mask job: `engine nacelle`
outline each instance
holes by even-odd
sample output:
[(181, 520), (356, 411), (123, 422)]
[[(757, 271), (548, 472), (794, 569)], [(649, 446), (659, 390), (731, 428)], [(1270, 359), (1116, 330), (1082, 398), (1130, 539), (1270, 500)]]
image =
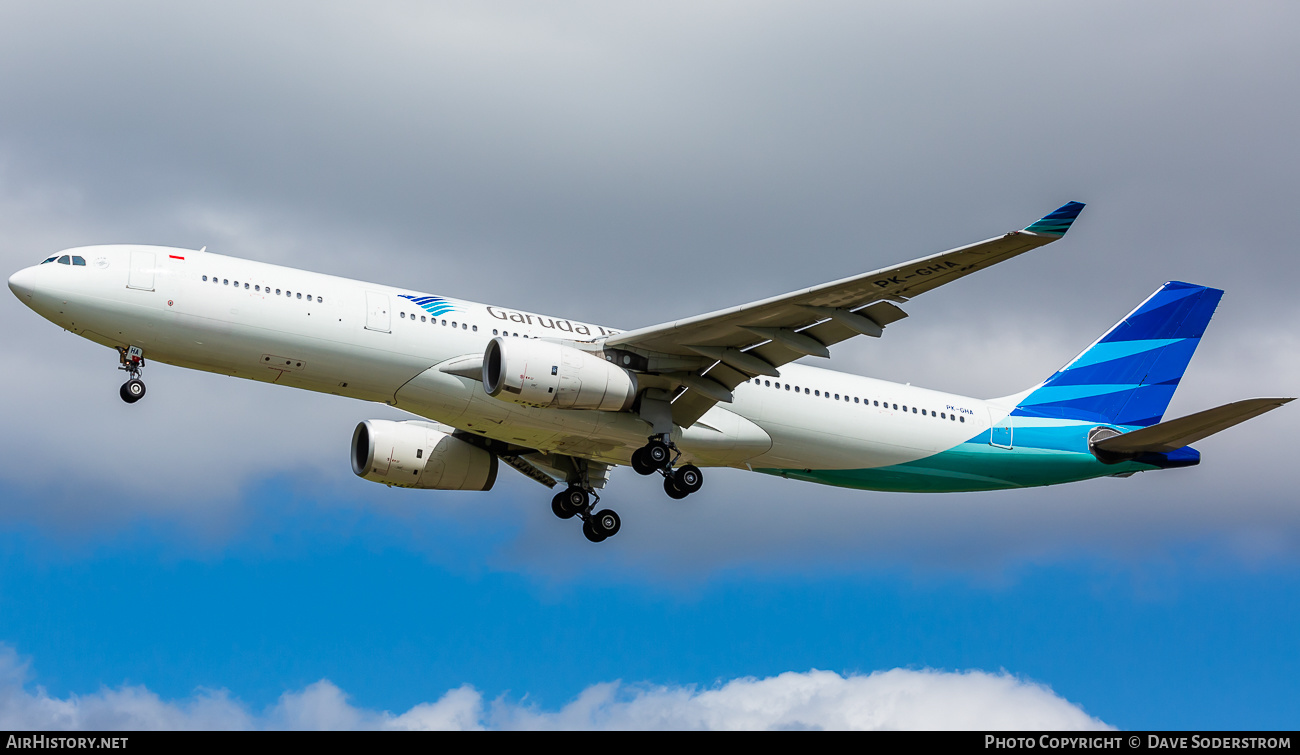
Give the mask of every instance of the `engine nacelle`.
[(637, 381), (634, 374), (587, 352), (557, 343), (542, 340), (498, 337), (488, 342), (483, 361), (482, 383), (488, 395), (501, 400), (530, 406), (608, 411), (621, 411), (630, 407), (637, 395)]
[(486, 491), (492, 489), (498, 469), (498, 457), (483, 449), (454, 437), (434, 424), (415, 420), (407, 421), (365, 420), (356, 426), (351, 446), (351, 462), (354, 473), (367, 480), (394, 486), (425, 489)]

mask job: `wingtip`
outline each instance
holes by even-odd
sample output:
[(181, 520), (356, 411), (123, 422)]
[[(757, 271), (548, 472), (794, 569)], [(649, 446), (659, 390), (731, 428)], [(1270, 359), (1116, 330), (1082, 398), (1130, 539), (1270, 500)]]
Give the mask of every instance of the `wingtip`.
[(1047, 235), (1062, 236), (1067, 232), (1074, 221), (1079, 215), (1086, 204), (1072, 200), (1024, 229), (1028, 232)]

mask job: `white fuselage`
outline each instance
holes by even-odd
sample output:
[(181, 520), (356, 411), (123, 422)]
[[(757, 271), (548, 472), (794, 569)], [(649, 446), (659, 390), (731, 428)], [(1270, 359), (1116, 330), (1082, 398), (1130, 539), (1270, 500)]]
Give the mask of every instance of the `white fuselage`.
[[(84, 257), (86, 265), (41, 264), (16, 273), (9, 283), (23, 303), (67, 330), (109, 347), (140, 346), (147, 360), (387, 404), (454, 427), (508, 443), (623, 465), (650, 434), (650, 426), (633, 413), (534, 408), (488, 397), (479, 381), (439, 370), (453, 361), (480, 355), (494, 336), (590, 341), (617, 332), (604, 327), (454, 299), (441, 299), (436, 317), (405, 296), (424, 296), (414, 291), (192, 250), (122, 245), (65, 251)], [(795, 364), (780, 367), (781, 377), (752, 380), (735, 388), (733, 403), (716, 405), (693, 426), (674, 435), (685, 456), (698, 465), (793, 469), (834, 469), (883, 467), (927, 457), (976, 436), (1009, 410), (980, 400)]]

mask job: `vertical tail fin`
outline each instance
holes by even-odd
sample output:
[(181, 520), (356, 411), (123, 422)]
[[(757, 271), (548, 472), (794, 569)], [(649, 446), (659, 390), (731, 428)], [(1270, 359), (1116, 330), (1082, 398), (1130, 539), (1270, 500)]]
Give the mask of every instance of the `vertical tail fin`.
[(1082, 353), (1023, 398), (1012, 415), (1074, 419), (1129, 426), (1150, 426), (1160, 421), (1224, 291), (1181, 282), (1168, 282)]

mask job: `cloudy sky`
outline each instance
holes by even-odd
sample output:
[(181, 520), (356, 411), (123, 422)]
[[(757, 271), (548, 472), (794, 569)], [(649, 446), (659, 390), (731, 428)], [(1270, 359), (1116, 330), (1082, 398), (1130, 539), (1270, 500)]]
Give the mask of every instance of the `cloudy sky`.
[[(836, 347), (836, 369), (983, 397), (1011, 394), (1049, 375), (1167, 279), (1214, 285), (1228, 291), (1169, 412), (1176, 416), (1240, 398), (1300, 393), (1300, 307), (1293, 292), (1300, 121), (1300, 9), (1288, 2), (579, 3), (0, 3), (0, 257), (10, 273), (70, 245), (134, 242), (198, 248), (626, 328), (696, 314), (879, 267), (1020, 228), (1071, 199), (1089, 203), (1066, 240), (917, 299), (886, 338)], [(619, 470), (604, 498), (624, 516), (621, 535), (597, 547), (550, 514), (548, 492), (515, 474), (486, 494), (393, 491), (354, 478), (346, 460), (351, 430), (360, 419), (402, 416), (390, 409), (153, 364), (147, 400), (129, 408), (118, 399), (114, 353), (58, 330), (6, 295), (0, 308), (12, 368), (1, 379), (6, 430), (0, 443), (0, 727), (826, 727), (1293, 728), (1300, 715), (1300, 505), (1290, 473), (1296, 409), (1288, 407), (1200, 443), (1201, 467), (1048, 489), (925, 497), (846, 491), (720, 470), (687, 502), (668, 501), (653, 481)]]

